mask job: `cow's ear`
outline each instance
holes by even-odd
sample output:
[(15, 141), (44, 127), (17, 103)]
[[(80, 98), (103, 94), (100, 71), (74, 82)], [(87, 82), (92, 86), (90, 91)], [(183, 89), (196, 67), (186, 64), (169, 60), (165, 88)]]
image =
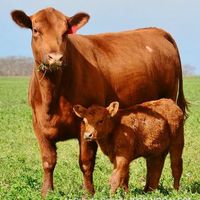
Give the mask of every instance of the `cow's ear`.
[(85, 113), (87, 109), (80, 105), (75, 105), (73, 108), (73, 110), (78, 117), (83, 118), (84, 118)]
[(12, 19), (17, 23), (15, 24), (17, 24), (21, 27), (26, 28), (30, 28), (31, 30), (32, 26), (32, 23), (30, 17), (26, 15), (23, 11), (19, 10), (15, 10), (11, 12)]
[(117, 102), (113, 102), (105, 109), (107, 109), (111, 117), (115, 116), (119, 109), (119, 102), (115, 101)]
[(79, 13), (78, 13), (71, 17), (67, 19), (68, 23), (68, 33), (76, 33), (76, 31), (86, 24), (88, 21), (90, 17), (87, 13), (81, 13), (83, 12)]

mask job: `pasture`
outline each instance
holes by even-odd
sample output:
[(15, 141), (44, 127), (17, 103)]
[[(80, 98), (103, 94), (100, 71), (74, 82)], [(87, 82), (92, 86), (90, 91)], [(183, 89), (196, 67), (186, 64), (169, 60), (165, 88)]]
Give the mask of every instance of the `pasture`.
[[(42, 179), (42, 170), (39, 151), (36, 138), (33, 132), (31, 118), (31, 109), (28, 105), (27, 100), (27, 94), (29, 78), (23, 77), (19, 77), (10, 78), (0, 77), (0, 199), (6, 200), (17, 199), (41, 199), (40, 195), (40, 191)], [(158, 190), (152, 193), (145, 194), (142, 190), (145, 183), (145, 177), (146, 169), (144, 160), (141, 158), (132, 162), (131, 166), (129, 187), (131, 191), (126, 195), (121, 189), (111, 198), (118, 199), (122, 198), (129, 199), (154, 199), (158, 198), (169, 199), (200, 199), (200, 77), (184, 78), (184, 89), (187, 100), (191, 103), (189, 117), (186, 122), (185, 127), (185, 145), (183, 157), (184, 167), (181, 183), (181, 188), (179, 192), (172, 190), (172, 179), (170, 167), (169, 158), (167, 158), (160, 182), (160, 186)], [(79, 168), (78, 162), (79, 148), (77, 140), (69, 140), (67, 141), (58, 143), (58, 160), (54, 175), (55, 190), (48, 195), (47, 199), (80, 199), (83, 193), (82, 186), (82, 174)], [(110, 198), (108, 180), (112, 170), (112, 165), (106, 156), (105, 157), (99, 149), (97, 156), (94, 177), (96, 192), (94, 199), (106, 199)]]

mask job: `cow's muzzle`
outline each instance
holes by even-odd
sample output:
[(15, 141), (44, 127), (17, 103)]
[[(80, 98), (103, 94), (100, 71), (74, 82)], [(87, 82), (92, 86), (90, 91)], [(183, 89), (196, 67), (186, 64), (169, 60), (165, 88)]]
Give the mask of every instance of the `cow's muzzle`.
[(36, 69), (37, 71), (44, 72), (53, 72), (62, 70), (63, 66), (64, 65), (60, 65), (54, 64), (50, 65), (45, 63), (41, 63)]
[(49, 53), (46, 57), (44, 62), (43, 62), (37, 67), (37, 71), (43, 72), (47, 73), (45, 72), (53, 72), (57, 71), (62, 70), (63, 66), (63, 61), (64, 57), (63, 54), (59, 53)]
[(53, 65), (62, 66), (63, 62), (63, 54), (59, 53), (49, 53), (47, 56), (47, 62), (50, 66)]

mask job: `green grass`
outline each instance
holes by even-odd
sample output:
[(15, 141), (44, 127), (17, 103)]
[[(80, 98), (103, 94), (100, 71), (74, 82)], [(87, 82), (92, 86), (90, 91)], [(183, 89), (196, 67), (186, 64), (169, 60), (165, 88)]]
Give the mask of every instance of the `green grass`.
[[(27, 102), (27, 93), (29, 78), (6, 78), (0, 77), (0, 199), (6, 200), (19, 199), (41, 199), (40, 195), (40, 191), (42, 179), (42, 171), (39, 151), (36, 139), (32, 129), (31, 116), (31, 110)], [(185, 95), (191, 103), (189, 117), (185, 126), (185, 145), (183, 158), (184, 162), (184, 169), (181, 181), (181, 188), (179, 192), (172, 190), (172, 181), (169, 158), (167, 158), (160, 182), (160, 186), (158, 190), (152, 193), (145, 194), (142, 190), (145, 183), (145, 175), (146, 171), (144, 159), (135, 160), (131, 165), (130, 191), (127, 195), (120, 189), (113, 198), (118, 199), (123, 198), (127, 199), (134, 198), (143, 199), (141, 198), (152, 199), (158, 198), (171, 199), (200, 199), (200, 77), (184, 78), (184, 83)], [(55, 188), (54, 192), (49, 193), (47, 199), (70, 199), (81, 198), (83, 192), (81, 188), (82, 180), (82, 174), (79, 168), (78, 159), (79, 146), (76, 140), (71, 140), (62, 143), (58, 143), (58, 162), (55, 170), (54, 177)], [(109, 199), (109, 190), (108, 179), (111, 174), (112, 166), (107, 157), (98, 151), (94, 176), (95, 187), (96, 189), (95, 199)]]

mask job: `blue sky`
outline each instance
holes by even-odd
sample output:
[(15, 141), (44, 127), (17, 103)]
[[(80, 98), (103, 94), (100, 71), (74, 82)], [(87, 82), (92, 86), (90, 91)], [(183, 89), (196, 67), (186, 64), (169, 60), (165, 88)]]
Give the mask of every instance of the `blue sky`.
[(184, 64), (189, 64), (196, 67), (196, 72), (200, 75), (200, 63), (199, 59), (200, 55), (200, 0), (117, 0), (42, 0), (6, 0), (1, 2), (0, 7), (0, 57), (13, 56), (32, 56), (31, 45), (31, 32), (32, 31), (20, 28), (11, 21), (10, 12), (15, 9), (20, 9), (24, 11), (29, 15), (30, 15), (36, 12), (40, 9), (51, 6), (61, 11), (67, 15), (70, 16), (81, 10), (90, 14), (91, 18), (87, 25), (78, 32), (81, 34), (92, 34), (104, 32), (111, 32), (127, 30), (144, 27), (160, 27), (170, 32), (177, 42), (180, 52), (183, 65)]

